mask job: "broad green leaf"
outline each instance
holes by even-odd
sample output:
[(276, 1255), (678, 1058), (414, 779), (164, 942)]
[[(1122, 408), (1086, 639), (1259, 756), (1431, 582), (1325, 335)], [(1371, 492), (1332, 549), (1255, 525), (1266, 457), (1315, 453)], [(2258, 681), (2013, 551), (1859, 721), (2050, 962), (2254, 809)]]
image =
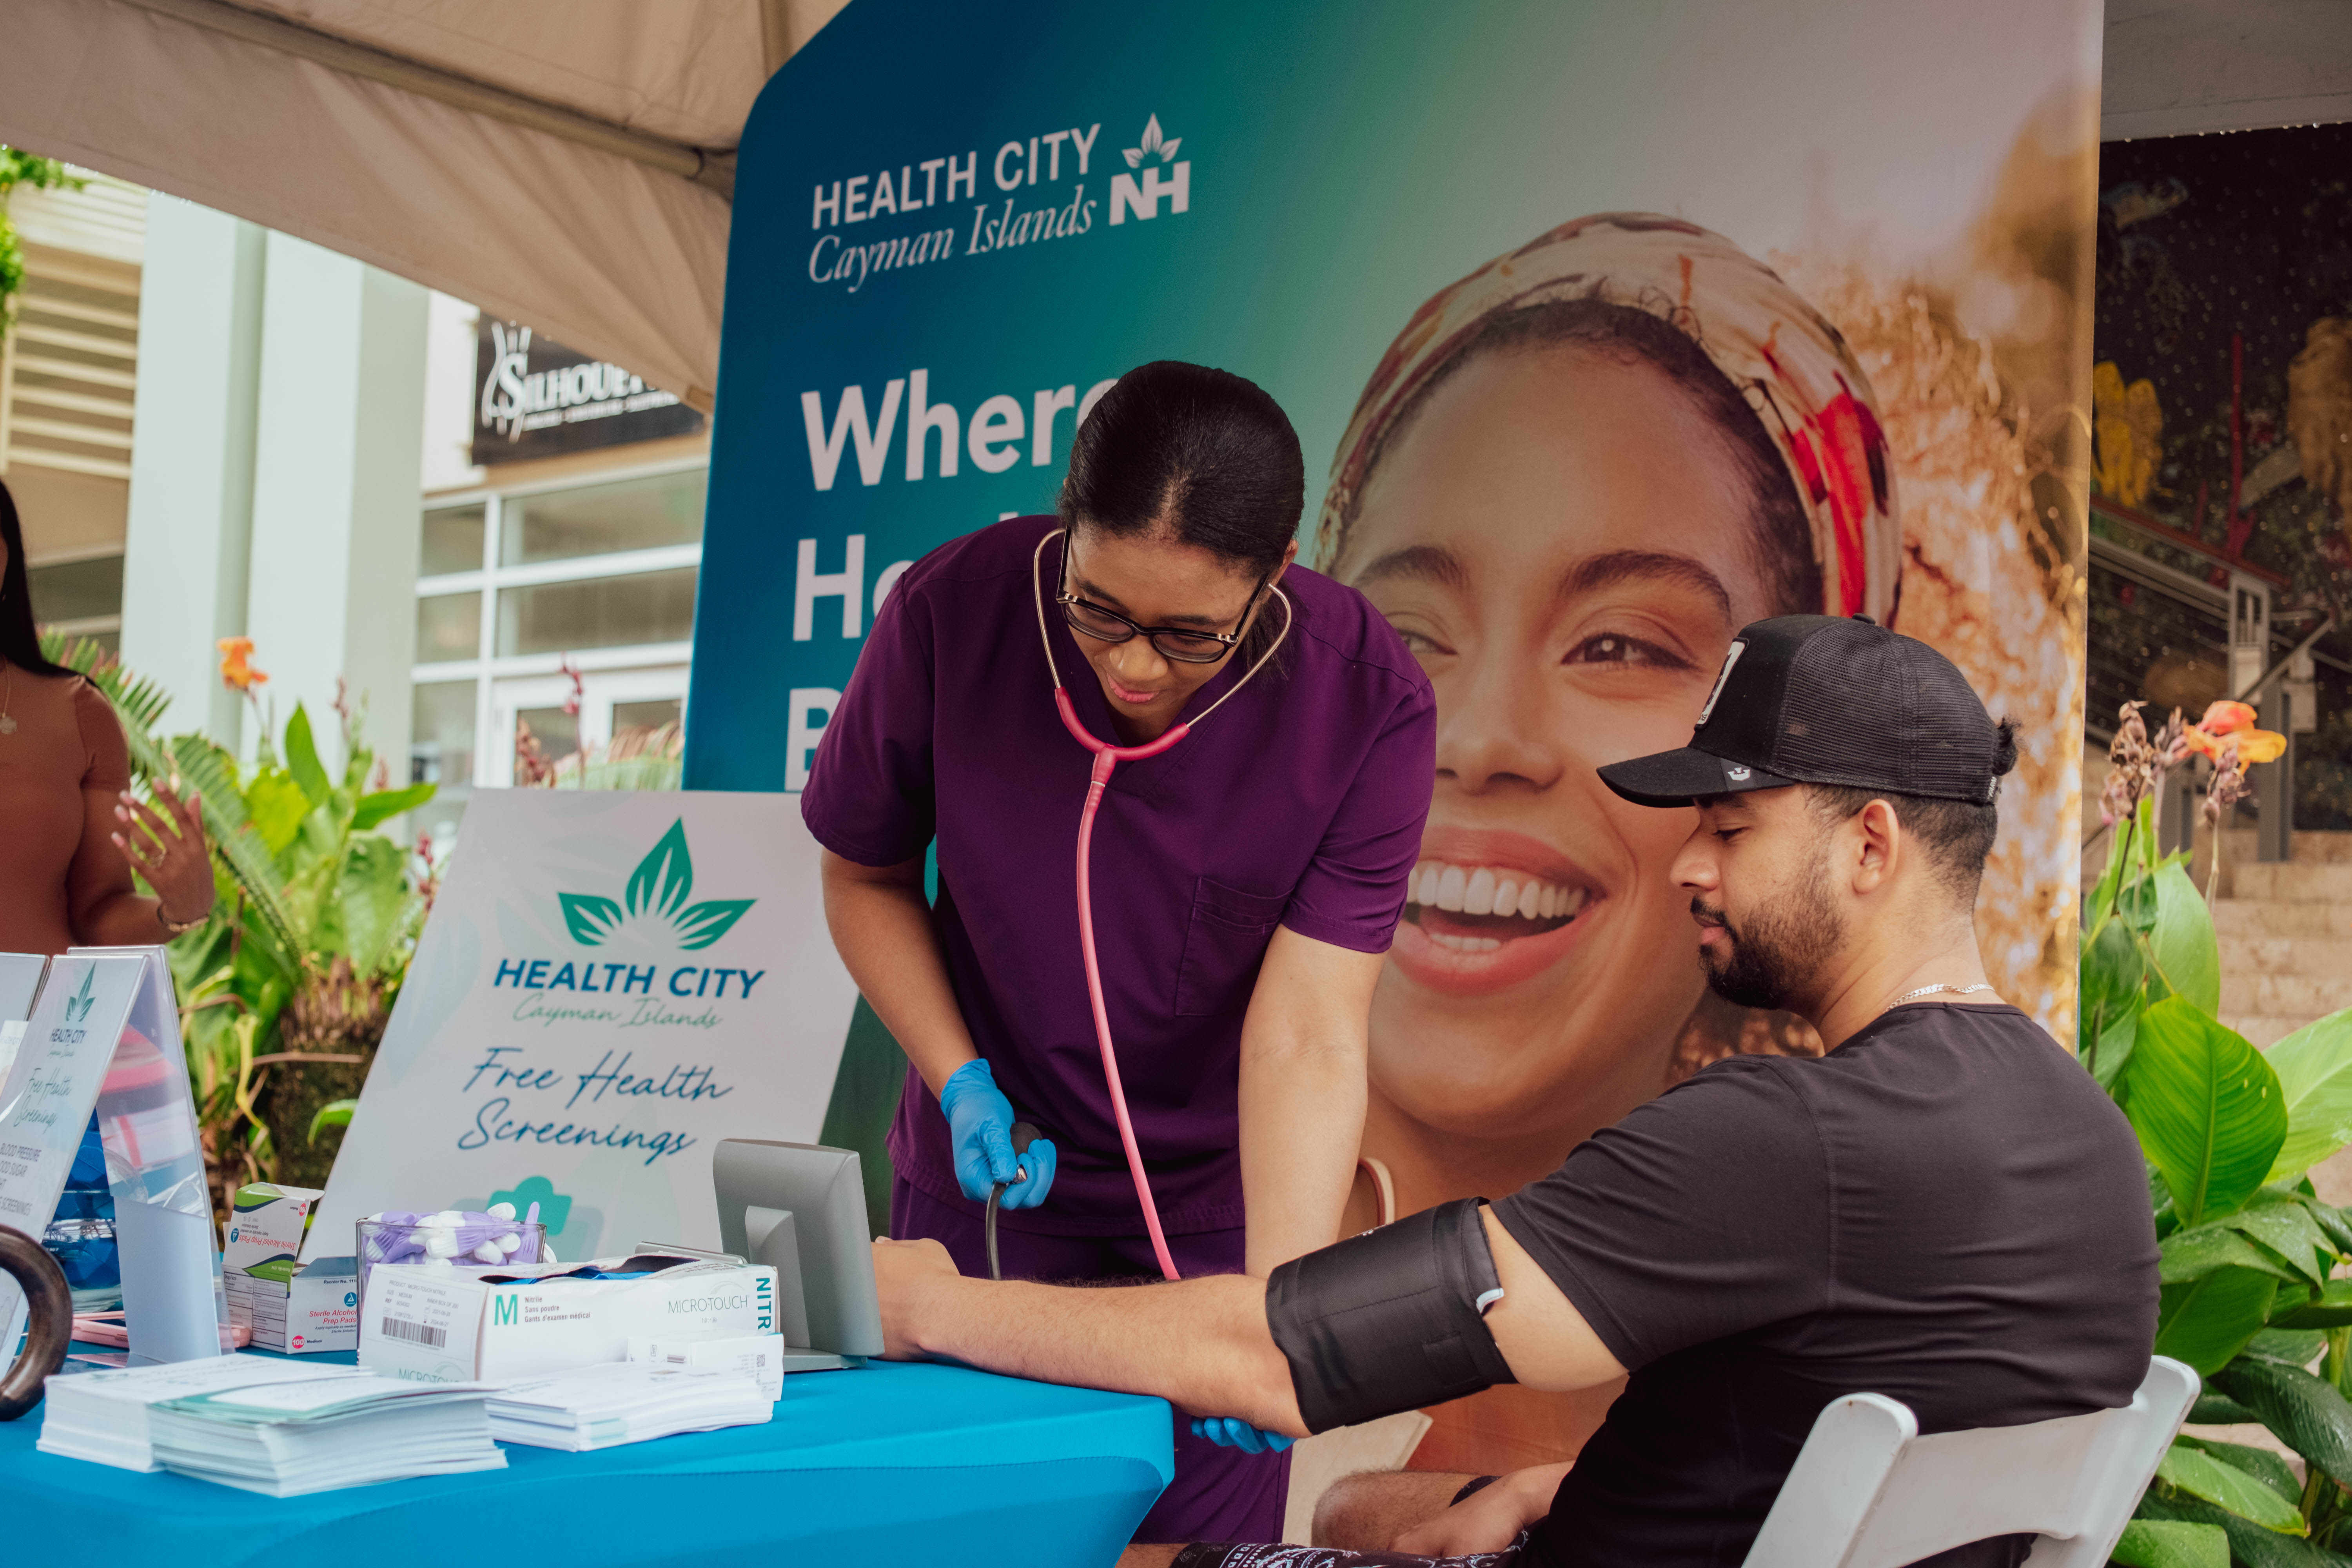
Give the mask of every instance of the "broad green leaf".
[(600, 945), (606, 935), (623, 921), (623, 911), (619, 903), (606, 896), (559, 892), (558, 897), (570, 935), (584, 945)]
[(2329, 1247), (2329, 1240), (2317, 1223), (2299, 1203), (2267, 1203), (2248, 1206), (2226, 1216), (2221, 1223), (2264, 1245), (2315, 1286), (2326, 1280), (2328, 1267), (2318, 1260), (2319, 1251)]
[(331, 784), (317, 754), (310, 722), (303, 707), (298, 703), (285, 731), (286, 767), (312, 806), (326, 805), (331, 797)]
[(2286, 1117), (2275, 1074), (2247, 1041), (2186, 1000), (2176, 996), (2152, 1005), (2141, 1017), (2134, 1053), (2128, 1113), (2146, 1152), (2164, 1175), (2185, 1226), (2231, 1211), (2260, 1187), (2285, 1135)]
[(2273, 1309), (2270, 1323), (2274, 1327), (2296, 1330), (2322, 1330), (2352, 1324), (2352, 1279), (2330, 1279), (2317, 1296), (2289, 1300), (2285, 1292)]
[(2256, 1423), (2259, 1419), (2253, 1413), (2224, 1395), (2209, 1390), (2198, 1396), (2185, 1420), (2189, 1424), (2201, 1425), (2232, 1426)]
[(2156, 967), (2172, 991), (2210, 1015), (2219, 1011), (2220, 965), (2217, 942), (2209, 910), (2195, 885), (2179, 864), (2167, 864), (2154, 877), (2156, 911), (2147, 943)]
[(343, 939), (355, 972), (365, 977), (384, 970), (411, 924), (413, 895), (405, 876), (405, 853), (397, 844), (378, 835), (353, 836), (345, 852), (339, 880)]
[(315, 1143), (320, 1131), (329, 1127), (349, 1125), (358, 1102), (355, 1099), (344, 1099), (332, 1101), (321, 1106), (311, 1120), (308, 1133), (308, 1142)]
[(437, 791), (436, 784), (426, 782), (394, 790), (388, 790), (362, 795), (356, 802), (350, 826), (353, 833), (365, 832), (394, 817), (430, 801)]
[(2298, 1508), (2254, 1477), (2198, 1447), (2176, 1444), (2159, 1462), (2156, 1475), (2165, 1482), (2274, 1531), (2295, 1535), (2306, 1534), (2308, 1527)]
[(2160, 1242), (2159, 1279), (2166, 1286), (2189, 1283), (2224, 1268), (2234, 1267), (2258, 1271), (2284, 1280), (2294, 1280), (2295, 1272), (2223, 1220), (2175, 1233)]
[(633, 914), (652, 913), (673, 914), (684, 907), (693, 887), (693, 872), (681, 816), (647, 854), (628, 879), (625, 897), (626, 910)]
[(2352, 1485), (2352, 1405), (2329, 1383), (2299, 1369), (2259, 1359), (2241, 1359), (2213, 1376), (2223, 1393), (2254, 1412), (2275, 1435), (2337, 1483)]
[(2312, 1194), (2305, 1194), (2300, 1198), (2340, 1254), (2352, 1255), (2352, 1216), (2347, 1216), (2343, 1209), (2325, 1204)]
[(2136, 1007), (2119, 1013), (2096, 1038), (2092, 1066), (2093, 1075), (2099, 1085), (2119, 1100), (2127, 1098), (2120, 1087), (2136, 1044), (2140, 1011)]
[(2155, 1352), (2180, 1360), (2209, 1378), (2229, 1366), (2252, 1337), (2264, 1327), (2278, 1281), (2269, 1274), (2244, 1268), (2221, 1268), (2189, 1284), (2163, 1287), (2159, 1298), (2159, 1321)]
[(2111, 1561), (2133, 1568), (2231, 1568), (2228, 1535), (2218, 1526), (2185, 1521), (2164, 1521), (2136, 1519), (2127, 1522), (2111, 1554)]
[(2134, 1512), (2137, 1520), (2206, 1523), (2219, 1528), (2226, 1534), (2232, 1560), (2247, 1568), (2333, 1568), (2343, 1560), (2301, 1538), (2273, 1531), (2202, 1500), (2168, 1488), (2162, 1493), (2152, 1486)]
[(2274, 1325), (2255, 1335), (2242, 1354), (2300, 1368), (2309, 1367), (2326, 1349), (2326, 1337), (2324, 1332), (2311, 1330), (2282, 1328)]
[(756, 900), (709, 900), (693, 905), (677, 917), (677, 923), (681, 949), (696, 951), (711, 945), (726, 933)]
[(312, 806), (310, 801), (292, 775), (280, 768), (259, 771), (244, 789), (244, 799), (248, 817), (269, 854), (275, 857), (293, 843)]
[(2273, 1181), (2305, 1171), (2352, 1142), (2352, 1008), (2320, 1019), (2279, 1040), (2263, 1054), (2278, 1078), (2288, 1113), (2287, 1132), (2268, 1179)]

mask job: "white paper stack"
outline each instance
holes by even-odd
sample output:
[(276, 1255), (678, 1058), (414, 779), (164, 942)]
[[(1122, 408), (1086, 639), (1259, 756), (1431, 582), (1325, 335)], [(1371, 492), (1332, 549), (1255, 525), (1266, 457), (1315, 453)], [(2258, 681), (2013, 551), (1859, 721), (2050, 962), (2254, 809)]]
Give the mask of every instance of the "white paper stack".
[(46, 1381), (41, 1433), (37, 1445), (41, 1451), (139, 1471), (160, 1470), (151, 1442), (151, 1410), (165, 1401), (226, 1389), (360, 1376), (356, 1369), (246, 1355), (232, 1355), (180, 1363), (55, 1375)]
[(420, 1384), (362, 1373), (335, 1378), (226, 1389), (176, 1399), (153, 1406), (150, 1417), (155, 1458), (174, 1472), (281, 1498), (395, 1479), (503, 1468), (507, 1458), (491, 1440), (481, 1386)]
[(764, 1423), (772, 1418), (773, 1406), (750, 1373), (733, 1369), (660, 1365), (642, 1363), (607, 1363), (509, 1383), (491, 1393), (488, 1402), (490, 1433), (499, 1441), (580, 1452), (681, 1433)]

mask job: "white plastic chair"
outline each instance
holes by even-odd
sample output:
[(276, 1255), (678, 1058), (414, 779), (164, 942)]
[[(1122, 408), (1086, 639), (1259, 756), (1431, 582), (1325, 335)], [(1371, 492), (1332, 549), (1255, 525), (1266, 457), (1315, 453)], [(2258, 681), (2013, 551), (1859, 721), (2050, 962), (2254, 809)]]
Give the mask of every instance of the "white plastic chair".
[(1895, 1400), (1873, 1394), (1852, 1394), (1831, 1405), (1820, 1415), (1745, 1562), (1745, 1568), (1899, 1568), (1961, 1544), (2002, 1535), (2038, 1532), (2029, 1568), (2101, 1568), (2200, 1390), (2200, 1377), (2184, 1364), (2158, 1356), (2128, 1406), (2032, 1424), (1919, 1436), (1913, 1411)]

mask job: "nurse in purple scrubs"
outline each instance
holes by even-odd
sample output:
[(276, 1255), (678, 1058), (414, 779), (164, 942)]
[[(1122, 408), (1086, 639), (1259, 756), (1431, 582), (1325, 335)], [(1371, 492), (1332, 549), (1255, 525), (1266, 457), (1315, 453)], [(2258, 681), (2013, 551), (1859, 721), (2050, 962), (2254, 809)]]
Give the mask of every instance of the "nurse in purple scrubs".
[[(1359, 593), (1293, 563), (1305, 483), (1299, 443), (1286, 416), (1258, 386), (1222, 371), (1161, 361), (1124, 375), (1077, 428), (1056, 517), (1015, 517), (948, 543), (908, 568), (887, 600), (815, 756), (801, 807), (824, 853), (826, 918), (848, 970), (911, 1064), (888, 1146), (895, 1164), (891, 1234), (941, 1240), (967, 1275), (982, 1273), (983, 1203), (1005, 1181), (1000, 1252), (1006, 1277), (1122, 1279), (1159, 1273), (1114, 1117), (1082, 967), (1073, 857), (1093, 759), (1055, 711), (1055, 668), (1084, 726), (1105, 742), (1139, 746), (1182, 721), (1196, 727), (1167, 752), (1116, 769), (1093, 832), (1091, 896), (1104, 997), (1136, 1138), (1175, 1267), (1185, 1275), (1270, 1269), (1336, 1238), (1364, 1125), (1368, 1005), (1419, 855), (1433, 774), (1434, 707), (1429, 682), (1400, 637)], [(1140, 1527), (1139, 1540), (1278, 1540), (1289, 1456), (1214, 1447), (1178, 1420), (1176, 1478)], [(1046, 1136), (1016, 1162), (1008, 1133), (1018, 1119)], [(925, 850), (937, 844), (938, 903), (924, 898)]]

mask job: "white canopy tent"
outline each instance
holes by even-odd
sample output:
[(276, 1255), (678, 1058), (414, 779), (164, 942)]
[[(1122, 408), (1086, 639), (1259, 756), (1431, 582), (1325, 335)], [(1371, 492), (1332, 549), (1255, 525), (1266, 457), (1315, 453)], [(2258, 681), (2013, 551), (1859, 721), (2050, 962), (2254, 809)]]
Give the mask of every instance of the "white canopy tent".
[[(623, 363), (707, 410), (716, 378), (735, 145), (760, 88), (846, 0), (0, 0), (0, 142), (58, 157), (302, 237), (529, 324), (577, 350)], [(2352, 118), (2352, 6), (2340, 0), (2109, 0), (2108, 135), (2140, 136)]]
[(623, 363), (708, 410), (715, 384), (736, 142), (763, 83), (845, 0), (544, 0), (502, 5), (451, 0), (0, 0), (0, 141), (119, 176), (318, 243), (526, 323), (581, 352)]

